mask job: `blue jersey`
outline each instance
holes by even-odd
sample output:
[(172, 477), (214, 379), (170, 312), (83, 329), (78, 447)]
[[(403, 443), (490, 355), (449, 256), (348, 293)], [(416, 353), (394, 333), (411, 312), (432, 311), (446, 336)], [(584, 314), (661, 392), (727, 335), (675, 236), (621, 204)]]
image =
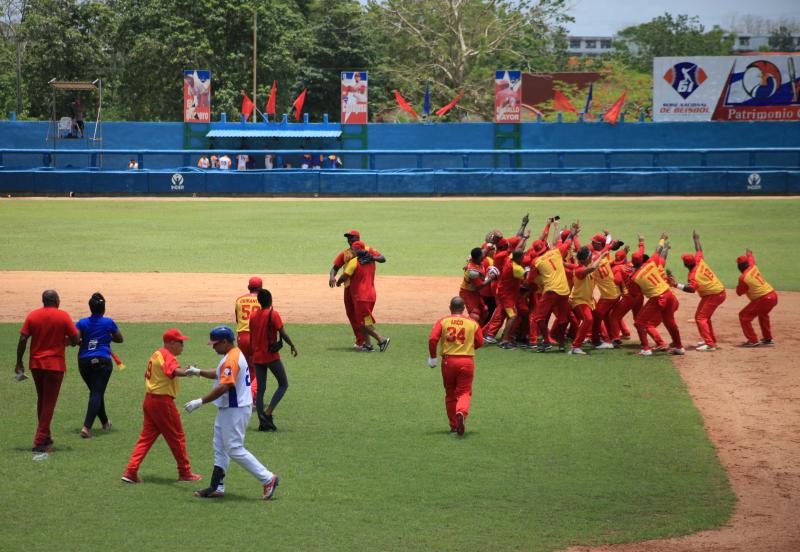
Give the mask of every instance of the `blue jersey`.
[(82, 338), (79, 354), (79, 358), (85, 358), (100, 357), (111, 358), (111, 353), (110, 345), (112, 334), (118, 331), (118, 327), (113, 319), (97, 315), (92, 316), (80, 319), (76, 325), (81, 334)]

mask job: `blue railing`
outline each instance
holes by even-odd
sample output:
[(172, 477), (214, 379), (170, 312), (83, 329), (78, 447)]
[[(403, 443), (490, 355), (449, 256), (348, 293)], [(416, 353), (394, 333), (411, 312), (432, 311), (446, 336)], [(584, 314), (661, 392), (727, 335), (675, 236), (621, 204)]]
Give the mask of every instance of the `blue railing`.
[[(348, 170), (439, 169), (565, 169), (660, 169), (708, 167), (779, 167), (793, 169), (800, 169), (800, 148), (712, 148), (536, 149), (491, 150), (486, 149), (392, 150), (327, 150), (321, 151), (297, 149), (187, 150), (119, 149), (0, 149), (0, 167), (7, 169), (40, 169), (46, 167), (65, 169), (117, 170), (125, 167), (130, 159), (136, 159), (140, 169), (194, 169), (201, 155), (229, 153), (229, 155), (248, 154), (259, 160), (256, 167), (263, 167), (263, 156), (268, 154), (276, 157), (276, 168), (288, 159), (296, 169), (303, 154), (340, 156)], [(40, 156), (40, 162), (27, 160), (31, 156)]]

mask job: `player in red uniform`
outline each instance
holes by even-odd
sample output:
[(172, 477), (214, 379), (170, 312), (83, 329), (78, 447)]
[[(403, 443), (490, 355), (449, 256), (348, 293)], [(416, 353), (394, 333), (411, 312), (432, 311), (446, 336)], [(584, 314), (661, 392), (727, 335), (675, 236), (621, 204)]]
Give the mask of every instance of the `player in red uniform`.
[(581, 346), (585, 338), (589, 335), (592, 328), (593, 320), (592, 304), (594, 300), (593, 293), (596, 281), (591, 275), (603, 262), (609, 253), (609, 249), (605, 249), (598, 257), (592, 260), (592, 252), (585, 245), (578, 250), (576, 257), (578, 265), (568, 264), (567, 267), (571, 269), (573, 280), (570, 296), (570, 306), (579, 322), (571, 347), (567, 352), (574, 355), (586, 355)]
[[(364, 336), (360, 329), (361, 325), (355, 311), (355, 306), (349, 280), (344, 285), (343, 300), (346, 314), (351, 326), (355, 339), (354, 349), (360, 352), (370, 351), (365, 346)], [(342, 267), (346, 266), (349, 261), (355, 257), (352, 247), (353, 243), (360, 240), (360, 232), (356, 230), (351, 230), (343, 235), (347, 240), (348, 244), (348, 248), (340, 252), (334, 260), (329, 275), (329, 287), (336, 287), (336, 274)], [(377, 251), (370, 247), (364, 247), (372, 254), (373, 261), (381, 263), (385, 262), (385, 258)]]
[(464, 316), (465, 303), (461, 297), (453, 297), (450, 302), (450, 316), (446, 316), (435, 323), (429, 337), (429, 366), (435, 369), (437, 362), (437, 349), (441, 341), (442, 364), (441, 368), (443, 383), (446, 391), (445, 404), (451, 432), (462, 436), (465, 431), (465, 421), (469, 414), (474, 374), (474, 360), (475, 350), (483, 345), (484, 341), (480, 326), (471, 318)]
[(248, 293), (239, 297), (235, 301), (235, 314), (237, 338), (237, 342), (248, 363), (252, 384), (252, 391), (254, 398), (257, 390), (256, 375), (253, 369), (252, 354), (252, 350), (250, 342), (250, 327), (249, 322), (251, 318), (260, 308), (256, 297), (258, 290), (262, 288), (263, 282), (261, 278), (256, 276), (249, 278), (248, 287)]
[(146, 381), (146, 393), (143, 405), (144, 420), (142, 430), (134, 449), (125, 472), (120, 479), (127, 483), (139, 483), (138, 470), (147, 453), (160, 435), (164, 437), (177, 463), (179, 481), (196, 481), (201, 479), (200, 475), (192, 473), (186, 446), (185, 435), (180, 416), (174, 402), (179, 390), (179, 378), (189, 375), (186, 369), (181, 369), (176, 357), (183, 353), (184, 342), (189, 339), (178, 330), (173, 328), (166, 331), (163, 335), (163, 347), (154, 352), (149, 359), (144, 377)]
[(717, 344), (716, 336), (714, 332), (711, 317), (715, 311), (726, 299), (726, 293), (724, 285), (705, 261), (699, 235), (693, 230), (693, 238), (695, 249), (695, 254), (685, 254), (681, 257), (684, 264), (689, 271), (687, 284), (677, 283), (672, 278), (671, 284), (685, 292), (698, 294), (700, 298), (694, 317), (700, 335), (703, 341), (696, 347), (696, 351), (707, 352), (715, 351)]
[[(592, 342), (596, 349), (609, 349), (614, 347), (608, 334), (612, 333), (610, 314), (613, 307), (619, 302), (621, 295), (620, 289), (615, 280), (610, 261), (605, 257), (592, 275), (600, 295), (595, 305), (593, 313)], [(596, 234), (591, 241), (593, 258), (598, 258), (603, 252), (612, 249), (618, 249), (622, 242), (614, 242), (610, 234), (604, 230), (603, 234)]]
[(390, 338), (385, 338), (378, 333), (375, 327), (376, 321), (372, 312), (376, 302), (376, 291), (374, 286), (375, 270), (375, 258), (372, 249), (368, 249), (362, 241), (355, 241), (350, 245), (355, 255), (346, 265), (340, 277), (336, 282), (337, 287), (348, 283), (352, 288), (351, 292), (354, 303), (355, 316), (359, 325), (359, 331), (364, 335), (364, 351), (373, 351), (369, 338), (374, 337), (378, 343), (380, 352), (384, 352), (389, 346)]
[(471, 250), (470, 257), (464, 269), (464, 273), (459, 291), (459, 295), (464, 300), (469, 316), (480, 323), (486, 320), (488, 310), (480, 292), (483, 288), (488, 286), (494, 281), (495, 277), (487, 275), (487, 269), (483, 263), (484, 257), (484, 253), (482, 248), (476, 247)]
[(486, 331), (496, 336), (506, 319), (505, 329), (499, 347), (508, 350), (515, 348), (514, 340), (519, 319), (517, 304), (520, 298), (520, 289), (525, 276), (525, 272), (522, 266), (523, 252), (516, 248), (512, 253), (510, 260), (505, 263), (498, 280), (497, 295), (497, 308), (489, 324)]
[(29, 360), (29, 367), (35, 384), (37, 395), (37, 414), (38, 422), (33, 444), (32, 451), (38, 453), (51, 452), (53, 443), (50, 427), (66, 368), (65, 353), (65, 345), (75, 346), (80, 342), (79, 332), (69, 315), (64, 311), (59, 309), (60, 299), (57, 292), (53, 290), (47, 290), (42, 293), (43, 307), (30, 312), (27, 316), (20, 331), (15, 369), (18, 381), (25, 379), (23, 359), (29, 337), (31, 341)]
[(677, 299), (671, 291), (668, 283), (662, 274), (661, 253), (662, 248), (660, 246), (652, 257), (648, 258), (642, 253), (638, 251), (632, 255), (632, 262), (635, 270), (631, 278), (630, 287), (640, 289), (647, 301), (635, 319), (635, 323), (640, 339), (642, 348), (638, 354), (642, 356), (649, 356), (653, 353), (648, 340), (648, 332), (663, 322), (669, 332), (672, 339), (672, 346), (669, 350), (670, 354), (681, 355), (685, 354), (681, 341), (680, 333), (674, 315), (679, 305)]
[[(778, 297), (773, 287), (765, 281), (756, 264), (751, 249), (746, 249), (746, 255), (737, 258), (737, 265), (741, 273), (736, 290), (738, 296), (746, 294), (750, 302), (739, 312), (739, 319), (746, 340), (744, 347), (756, 347), (760, 345), (774, 345), (769, 314), (778, 302)], [(760, 343), (752, 325), (752, 322), (757, 316), (763, 337)]]

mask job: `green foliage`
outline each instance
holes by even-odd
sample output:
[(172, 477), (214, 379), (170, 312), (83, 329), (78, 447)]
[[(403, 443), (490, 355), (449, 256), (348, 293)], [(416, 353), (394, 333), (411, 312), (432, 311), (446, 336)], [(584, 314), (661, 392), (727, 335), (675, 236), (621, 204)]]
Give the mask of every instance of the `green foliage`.
[[(377, 78), (390, 90), (399, 89), (411, 104), (421, 107), (426, 81), (431, 82), (431, 102), (434, 109), (448, 103), (462, 91), (465, 96), (448, 116), (450, 120), (466, 116), (492, 120), (494, 108), (494, 71), (499, 69), (546, 70), (556, 68), (566, 60), (565, 24), (570, 21), (564, 0), (510, 1), (464, 0), (459, 1), (435, 0), (424, 2), (413, 0), (370, 1), (368, 14), (370, 25), (382, 38), (380, 45), (380, 61), (377, 66)], [(371, 97), (372, 110), (378, 113), (396, 108), (393, 94), (382, 98)]]
[[(7, 270), (216, 272), (235, 266), (244, 273), (328, 274), (331, 259), (346, 245), (341, 233), (353, 227), (361, 231), (367, 243), (379, 249), (389, 260), (379, 269), (382, 275), (449, 275), (459, 278), (463, 260), (489, 229), (498, 228), (508, 233), (518, 229), (520, 215), (531, 211), (533, 232), (539, 232), (547, 215), (560, 214), (564, 220), (580, 220), (588, 236), (608, 226), (614, 236), (632, 244), (640, 232), (646, 237), (649, 251), (662, 231), (669, 232), (675, 249), (669, 263), (682, 273), (678, 254), (692, 250), (691, 230), (699, 231), (708, 261), (727, 287), (734, 287), (739, 274), (733, 260), (751, 247), (767, 280), (778, 289), (799, 290), (797, 261), (786, 256), (800, 234), (800, 221), (796, 216), (800, 202), (797, 198), (755, 200), (747, 198), (719, 200), (553, 200), (545, 202), (532, 198), (524, 200), (499, 200), (373, 201), (354, 218), (352, 201), (271, 201), (249, 200), (219, 202), (57, 201), (0, 201), (0, 264)], [(86, 213), (103, 232), (94, 234), (92, 255), (85, 255)], [(247, 221), (246, 231), (231, 232), (231, 221)], [(757, 239), (765, 220), (770, 221), (769, 239)], [(434, 236), (436, 245), (427, 247), (419, 241)], [(280, 248), (277, 262), (275, 244), (292, 244)], [(219, 236), (225, 236), (225, 247), (220, 247)]]
[(620, 40), (614, 43), (617, 56), (634, 69), (644, 73), (652, 72), (652, 61), (654, 57), (670, 56), (729, 55), (735, 39), (733, 35), (725, 37), (726, 31), (717, 26), (708, 32), (696, 16), (681, 15), (673, 16), (669, 12), (646, 23), (625, 28), (619, 34)]
[(795, 40), (791, 29), (786, 26), (782, 25), (777, 27), (770, 33), (769, 40), (769, 50), (776, 52), (792, 52), (798, 49), (794, 41)]
[[(162, 438), (155, 443), (139, 471), (145, 483), (127, 486), (119, 480), (141, 429), (145, 364), (168, 324), (120, 324), (126, 343), (114, 347), (128, 368), (114, 371), (106, 395), (106, 407), (114, 426), (108, 433), (95, 426), (93, 440), (79, 438), (88, 393), (77, 372), (74, 349), (69, 351), (67, 372), (52, 425), (56, 450), (46, 461), (30, 461), (36, 402), (33, 381), (0, 385), (0, 411), (4, 427), (0, 472), (7, 474), (0, 511), (8, 521), (0, 529), (0, 540), (8, 550), (34, 549), (55, 542), (60, 550), (177, 550), (231, 548), (228, 533), (244, 543), (268, 543), (269, 550), (373, 550), (396, 551), (560, 550), (570, 545), (632, 541), (685, 534), (722, 525), (730, 518), (735, 498), (683, 383), (667, 357), (632, 358), (629, 351), (599, 351), (584, 358), (490, 348), (479, 350), (471, 410), (464, 439), (448, 435), (440, 373), (425, 365), (428, 326), (386, 326), (393, 345), (386, 353), (353, 353), (350, 328), (342, 325), (297, 325), (286, 319), (287, 327), (301, 354), (285, 360), (291, 386), (275, 413), (277, 433), (257, 433), (252, 420), (244, 445), (283, 479), (274, 501), (261, 502), (259, 482), (232, 461), (226, 480), (226, 497), (218, 502), (195, 499), (190, 492), (207, 484), (212, 468), (213, 405), (182, 416), (192, 468), (205, 477), (199, 484), (176, 483), (175, 462)], [(178, 324), (191, 339), (179, 361), (212, 368), (219, 358), (205, 344), (211, 324)], [(177, 405), (206, 393), (212, 384), (208, 379), (182, 379)], [(1, 324), (0, 349), (14, 349), (20, 324)], [(238, 520), (241, 528), (221, 528), (219, 520)]]

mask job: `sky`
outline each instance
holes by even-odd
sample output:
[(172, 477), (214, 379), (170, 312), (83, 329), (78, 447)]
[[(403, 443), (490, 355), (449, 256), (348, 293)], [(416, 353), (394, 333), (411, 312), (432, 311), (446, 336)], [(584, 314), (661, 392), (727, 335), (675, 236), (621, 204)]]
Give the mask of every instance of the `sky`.
[(626, 27), (646, 22), (666, 12), (676, 15), (680, 14), (697, 15), (703, 25), (710, 29), (716, 24), (724, 28), (728, 27), (732, 16), (756, 15), (769, 19), (778, 19), (786, 17), (800, 18), (800, 0), (671, 0), (664, 2), (641, 0), (566, 0), (571, 7), (568, 11), (576, 21), (567, 28), (572, 35), (586, 35), (609, 36)]

